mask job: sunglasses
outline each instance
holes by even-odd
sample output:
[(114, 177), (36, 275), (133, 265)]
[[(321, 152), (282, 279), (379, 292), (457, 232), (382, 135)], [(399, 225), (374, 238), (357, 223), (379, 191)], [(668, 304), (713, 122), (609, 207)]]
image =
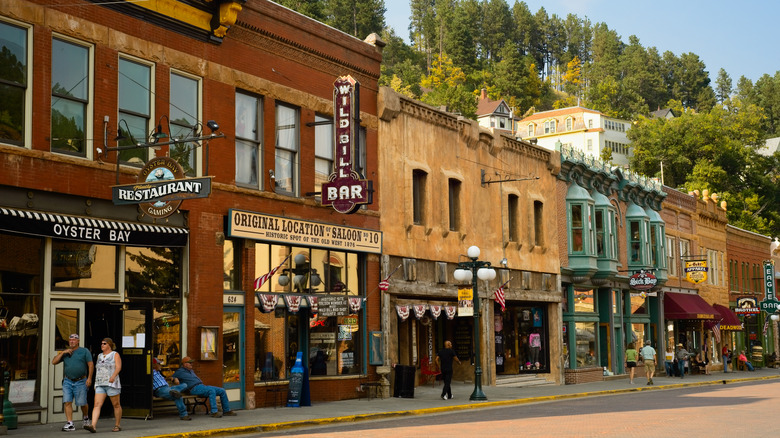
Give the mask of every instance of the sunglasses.
[(101, 345), (107, 345), (107, 343), (106, 342), (102, 342)]

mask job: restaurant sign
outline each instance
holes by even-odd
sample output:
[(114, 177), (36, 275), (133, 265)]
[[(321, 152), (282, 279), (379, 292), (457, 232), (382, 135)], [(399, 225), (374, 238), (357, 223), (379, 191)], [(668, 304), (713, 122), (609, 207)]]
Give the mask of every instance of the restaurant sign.
[(139, 204), (142, 211), (147, 215), (154, 218), (165, 218), (176, 212), (183, 199), (204, 198), (209, 197), (211, 192), (211, 177), (195, 178), (185, 178), (183, 169), (177, 161), (168, 157), (158, 157), (149, 161), (140, 171), (137, 183), (112, 186), (112, 196), (114, 205)]
[(657, 282), (657, 279), (652, 272), (641, 270), (633, 274), (629, 279), (629, 287), (633, 289), (644, 291), (649, 290), (656, 286)]
[(734, 310), (735, 314), (740, 315), (750, 315), (759, 314), (760, 310), (757, 305), (756, 299), (752, 297), (742, 297), (737, 300), (737, 305)]
[(708, 269), (706, 260), (693, 260), (689, 261), (686, 261), (684, 270), (685, 274), (686, 280), (692, 283), (697, 284), (704, 282), (707, 278), (707, 273)]
[(227, 233), (229, 237), (234, 237), (297, 245), (380, 254), (382, 250), (382, 232), (333, 224), (315, 222), (263, 214), (234, 209), (230, 209), (228, 213), (228, 226)]
[(325, 206), (332, 206), (336, 211), (346, 214), (354, 213), (362, 204), (370, 204), (372, 200), (372, 182), (364, 179), (353, 167), (353, 162), (355, 158), (355, 142), (359, 140), (360, 112), (359, 97), (359, 83), (349, 75), (337, 79), (334, 83), (334, 125), (335, 171), (329, 175), (328, 181), (322, 184), (321, 203)]

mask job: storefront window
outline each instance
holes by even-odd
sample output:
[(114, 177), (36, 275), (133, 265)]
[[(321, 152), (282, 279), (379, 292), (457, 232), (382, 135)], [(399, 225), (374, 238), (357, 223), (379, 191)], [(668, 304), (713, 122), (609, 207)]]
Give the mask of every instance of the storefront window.
[(647, 300), (646, 297), (642, 297), (639, 293), (632, 293), (630, 298), (631, 302), (631, 314), (647, 314), (647, 308), (645, 304)]
[(643, 346), (646, 339), (645, 334), (645, 324), (635, 324), (637, 323), (631, 325), (632, 329), (632, 334), (631, 338), (635, 345), (637, 350)]
[(125, 284), (127, 296), (133, 298), (172, 298), (179, 299), (181, 295), (181, 278), (182, 252), (181, 248), (169, 248), (155, 247), (151, 248), (127, 247), (125, 259)]
[[(255, 243), (255, 275), (260, 276), (279, 266), (276, 275), (260, 288), (260, 293), (278, 297), (275, 309), (263, 314), (262, 304), (255, 312), (255, 381), (282, 379), (294, 363), (298, 351), (304, 351), (298, 340), (303, 339), (308, 343), (308, 351), (304, 352), (304, 358), (312, 376), (330, 376), (360, 373), (362, 336), (360, 325), (363, 304), (360, 289), (358, 254), (338, 251)], [(286, 300), (298, 300), (300, 307), (294, 310)]]
[[(10, 399), (15, 405), (38, 402), (38, 391), (35, 391), (38, 374), (39, 315), (40, 307), (40, 278), (43, 243), (42, 239), (23, 237), (0, 233), (0, 358), (7, 362), (11, 385), (11, 398), (18, 394), (25, 394), (22, 398)], [(64, 337), (66, 345), (68, 333)]]
[(595, 302), (593, 290), (578, 290), (574, 289), (574, 312), (595, 312)]
[(100, 245), (88, 243), (54, 240), (52, 244), (52, 288), (60, 290), (67, 289), (107, 290), (116, 291), (116, 283), (117, 247), (109, 245)]
[(239, 382), (241, 366), (240, 362), (241, 356), (239, 351), (240, 345), (240, 340), (239, 325), (241, 321), (240, 313), (236, 312), (225, 312), (223, 315), (223, 340), (222, 344), (223, 356), (223, 382)]
[(223, 247), (223, 290), (240, 290), (240, 286), (238, 282), (238, 274), (237, 269), (240, 265), (240, 260), (238, 256), (237, 246), (232, 240), (225, 240)]
[(596, 345), (595, 341), (596, 327), (596, 323), (586, 322), (575, 322), (576, 330), (576, 354), (577, 366), (579, 367), (596, 366)]

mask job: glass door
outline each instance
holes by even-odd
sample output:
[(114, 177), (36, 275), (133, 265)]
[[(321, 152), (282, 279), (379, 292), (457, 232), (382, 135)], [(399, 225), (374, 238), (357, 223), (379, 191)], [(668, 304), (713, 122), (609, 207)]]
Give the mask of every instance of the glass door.
[(223, 386), (227, 393), (230, 401), (230, 409), (244, 409), (244, 360), (243, 356), (244, 346), (244, 330), (243, 307), (229, 306), (225, 306), (223, 313), (222, 349), (223, 365)]
[(121, 339), (113, 339), (122, 359), (122, 370), (120, 376), (122, 388), (121, 399), (124, 417), (146, 417), (151, 413), (152, 398), (151, 371), (152, 313), (150, 304), (130, 304), (128, 308), (120, 309), (123, 321)]
[[(52, 301), (51, 308), (49, 330), (49, 344), (47, 348), (49, 355), (47, 362), (49, 363), (49, 399), (48, 422), (62, 422), (66, 420), (62, 401), (63, 395), (62, 385), (64, 373), (62, 364), (51, 365), (51, 361), (58, 352), (68, 348), (70, 334), (74, 333), (79, 334), (82, 340), (85, 338), (85, 326), (84, 322), (85, 306), (83, 302), (74, 302)], [(81, 418), (80, 411), (73, 418)], [(84, 346), (84, 341), (79, 345)]]

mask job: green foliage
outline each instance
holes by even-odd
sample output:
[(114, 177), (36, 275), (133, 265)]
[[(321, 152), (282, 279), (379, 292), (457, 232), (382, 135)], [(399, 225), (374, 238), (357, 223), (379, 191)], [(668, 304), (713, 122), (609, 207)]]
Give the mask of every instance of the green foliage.
[(430, 90), (422, 96), (422, 101), (433, 106), (446, 106), (449, 112), (458, 113), (472, 119), (476, 117), (476, 99), (472, 92), (465, 86), (466, 76), (460, 68), (453, 65), (451, 60), (446, 56), (434, 58), (430, 74), (421, 80), (421, 86)]

